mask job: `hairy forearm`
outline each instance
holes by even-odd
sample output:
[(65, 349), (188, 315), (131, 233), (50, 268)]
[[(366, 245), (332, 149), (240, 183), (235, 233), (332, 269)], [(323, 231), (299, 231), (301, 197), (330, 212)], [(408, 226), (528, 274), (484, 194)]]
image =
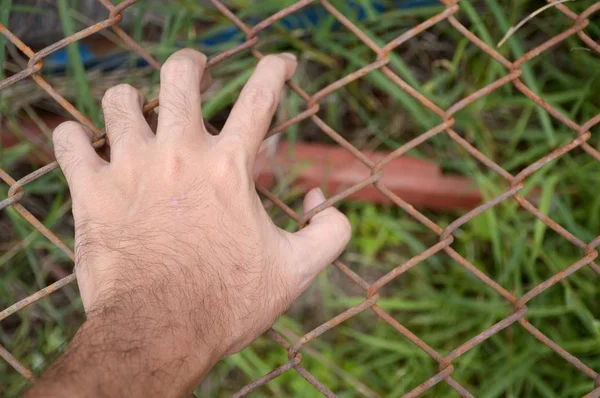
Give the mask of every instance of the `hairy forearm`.
[[(42, 376), (25, 397), (45, 396), (50, 397), (80, 396), (91, 397), (137, 396), (150, 397), (175, 397), (189, 395), (218, 358), (196, 341), (181, 342), (191, 338), (187, 330), (171, 320), (160, 317), (143, 315), (139, 312), (125, 317), (120, 315), (104, 314), (90, 319), (83, 324), (62, 356)], [(190, 347), (184, 351), (180, 347)]]

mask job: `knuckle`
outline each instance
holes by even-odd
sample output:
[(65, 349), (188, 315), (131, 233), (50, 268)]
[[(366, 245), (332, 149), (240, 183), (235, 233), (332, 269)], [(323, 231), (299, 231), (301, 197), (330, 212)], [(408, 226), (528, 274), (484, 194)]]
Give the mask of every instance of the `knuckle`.
[(216, 163), (215, 174), (219, 177), (225, 178), (233, 175), (237, 173), (236, 158), (235, 151), (231, 150), (227, 150), (221, 155), (223, 155), (218, 163)]
[(54, 129), (52, 136), (56, 154), (63, 153), (68, 146), (71, 139), (71, 135), (82, 127), (76, 122), (72, 121), (68, 121), (62, 123)]
[(137, 89), (132, 86), (128, 84), (119, 84), (108, 89), (105, 93), (102, 99), (102, 103), (103, 107), (110, 107), (121, 106), (124, 104), (129, 104), (133, 102), (140, 102), (141, 97)]
[(118, 166), (118, 181), (123, 185), (130, 185), (135, 184), (135, 182), (140, 180), (140, 176), (142, 175), (142, 171), (135, 165), (129, 162), (121, 162), (113, 169), (116, 170)]
[(340, 237), (340, 239), (347, 243), (350, 240), (352, 232), (352, 227), (350, 222), (348, 218), (342, 213), (336, 209), (331, 209), (334, 211), (331, 216), (331, 220), (334, 228), (335, 234)]
[(228, 192), (230, 187), (235, 187), (240, 188), (240, 184), (243, 182), (239, 176), (239, 173), (234, 166), (229, 163), (222, 162), (215, 168), (213, 173), (214, 183), (218, 186), (224, 187)]
[(197, 72), (200, 65), (194, 58), (186, 56), (185, 55), (176, 53), (176, 54), (166, 60), (161, 69), (161, 78), (166, 78), (192, 74)]
[(202, 65), (207, 63), (207, 59), (206, 55), (199, 51), (189, 48), (184, 48), (173, 53), (172, 57), (179, 57), (191, 59), (195, 61), (198, 65)]
[(77, 122), (71, 121), (67, 121), (62, 123), (56, 127), (53, 133), (53, 137), (55, 140), (64, 138), (65, 135), (69, 135), (72, 131), (74, 131), (80, 127), (80, 126)]
[(72, 135), (77, 133), (81, 127), (77, 122), (69, 121), (60, 124), (53, 132), (53, 140), (55, 156), (65, 176), (69, 179), (79, 167), (82, 159), (78, 156), (72, 143)]
[(286, 63), (281, 57), (274, 55), (267, 55), (260, 60), (257, 66), (274, 72), (285, 71), (286, 67)]
[(169, 163), (168, 167), (170, 178), (175, 179), (173, 180), (178, 180), (184, 175), (185, 171), (188, 167), (188, 161), (184, 156), (177, 154), (174, 155), (169, 158)]
[[(240, 134), (228, 134), (223, 137), (219, 143), (219, 152), (223, 153), (227, 157), (232, 157), (238, 156), (245, 151), (247, 144)], [(245, 133), (244, 131), (240, 133)]]
[(220, 152), (219, 161), (215, 162), (214, 173), (215, 178), (219, 184), (224, 184), (240, 189), (244, 187), (246, 178), (243, 178), (244, 171), (243, 158), (241, 147), (237, 143), (236, 145), (237, 139), (230, 139), (227, 144), (223, 146)]
[(229, 164), (231, 166), (236, 168), (236, 170), (243, 170), (247, 160), (248, 143), (242, 138), (240, 134), (231, 134), (222, 141), (219, 149), (223, 158), (223, 163)]
[(183, 178), (187, 170), (191, 169), (191, 163), (189, 158), (184, 151), (179, 150), (182, 148), (175, 148), (173, 149), (164, 151), (161, 157), (161, 161), (164, 178), (168, 181), (178, 182)]
[(256, 84), (247, 87), (246, 92), (244, 97), (245, 103), (244, 105), (249, 109), (254, 109), (258, 108), (262, 109), (266, 109), (270, 111), (274, 110), (277, 104), (277, 96), (275, 92), (267, 87), (262, 85)]

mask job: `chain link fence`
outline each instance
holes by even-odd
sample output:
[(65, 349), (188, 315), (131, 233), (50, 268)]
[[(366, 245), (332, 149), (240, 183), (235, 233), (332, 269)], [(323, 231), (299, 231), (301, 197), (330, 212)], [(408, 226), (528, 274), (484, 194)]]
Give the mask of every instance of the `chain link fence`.
[[(584, 397), (600, 397), (600, 377), (598, 373), (552, 340), (528, 321), (528, 303), (542, 293), (584, 267), (588, 267), (600, 276), (600, 266), (595, 263), (600, 236), (588, 242), (581, 240), (542, 212), (522, 192), (524, 180), (549, 163), (578, 147), (600, 162), (600, 153), (588, 143), (592, 135), (590, 129), (600, 122), (600, 114), (579, 123), (570, 119), (531, 90), (522, 80), (524, 64), (572, 36), (577, 35), (588, 51), (600, 53), (600, 46), (583, 31), (590, 23), (590, 16), (600, 9), (600, 2), (592, 4), (578, 15), (563, 4), (552, 5), (572, 21), (572, 26), (513, 60), (507, 59), (455, 18), (461, 7), (458, 0), (443, 0), (444, 10), (383, 45), (378, 45), (328, 1), (301, 0), (251, 26), (238, 17), (222, 1), (210, 0), (219, 11), (245, 34), (245, 40), (231, 49), (212, 56), (208, 62), (209, 68), (240, 52), (248, 52), (260, 59), (263, 55), (254, 48), (262, 39), (261, 32), (283, 18), (317, 2), (342, 25), (358, 37), (373, 53), (374, 61), (311, 94), (292, 82), (287, 85), (305, 101), (305, 110), (273, 128), (269, 134), (280, 132), (301, 121), (310, 120), (327, 136), (349, 152), (372, 171), (365, 180), (330, 197), (321, 205), (305, 214), (299, 214), (266, 188), (256, 187), (260, 193), (283, 211), (301, 227), (317, 213), (338, 203), (357, 191), (372, 185), (402, 210), (439, 236), (438, 242), (373, 282), (369, 282), (339, 259), (332, 264), (364, 291), (364, 300), (310, 331), (292, 342), (271, 329), (266, 335), (287, 350), (289, 360), (237, 391), (236, 397), (245, 396), (286, 372), (296, 372), (325, 396), (332, 397), (336, 394), (303, 367), (302, 351), (308, 343), (363, 311), (370, 310), (439, 364), (439, 371), (412, 390), (405, 392), (405, 398), (418, 396), (440, 383), (446, 383), (463, 398), (473, 396), (453, 375), (455, 361), (476, 346), (513, 324), (518, 325), (565, 360), (564, 366), (573, 366), (594, 382), (594, 388)], [(447, 355), (442, 355), (378, 305), (382, 288), (420, 263), (443, 251), (474, 277), (472, 283), (483, 283), (505, 299), (513, 309), (511, 314), (457, 347)], [(516, 201), (522, 210), (531, 214), (581, 250), (580, 259), (517, 297), (452, 248), (456, 230), (480, 214), (504, 201)], [(504, 179), (508, 188), (501, 194), (481, 204), (443, 228), (391, 191), (381, 181), (388, 163), (437, 135), (446, 135), (482, 164)], [(388, 80), (438, 116), (439, 124), (394, 150), (387, 157), (374, 162), (317, 115), (322, 100), (335, 91), (378, 69)], [(456, 113), (481, 98), (505, 85), (511, 85), (573, 132), (573, 140), (553, 150), (515, 175), (511, 174), (472, 145), (453, 128)], [(446, 21), (472, 44), (505, 67), (505, 75), (445, 109), (437, 105), (402, 79), (390, 66), (388, 53), (442, 21)], [(105, 144), (104, 133), (48, 83), (41, 74), (45, 58), (56, 51), (105, 29), (111, 29), (136, 53), (155, 69), (161, 68), (159, 62), (119, 26), (124, 14), (138, 0), (126, 0), (116, 5), (107, 0), (99, 0), (108, 11), (109, 17), (36, 52), (4, 26), (0, 24), (0, 33), (30, 59), (26, 68), (0, 81), (0, 91), (24, 79), (31, 79), (76, 120), (94, 131), (96, 148)], [(20, 203), (26, 194), (28, 184), (57, 168), (57, 162), (52, 162), (17, 180), (0, 168), (0, 178), (10, 186), (7, 197), (0, 201), (0, 210), (10, 206), (73, 261), (73, 250)], [(71, 274), (2, 310), (0, 314), (0, 321), (75, 281), (75, 275)], [(27, 379), (33, 381), (33, 373), (1, 345), (0, 356)], [(144, 106), (145, 113), (159, 105), (155, 98)]]

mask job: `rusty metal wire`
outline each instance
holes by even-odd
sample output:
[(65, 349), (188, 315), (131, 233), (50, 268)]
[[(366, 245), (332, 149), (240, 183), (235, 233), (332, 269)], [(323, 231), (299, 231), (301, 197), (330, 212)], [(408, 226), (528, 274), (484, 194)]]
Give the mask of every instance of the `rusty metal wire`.
[[(210, 67), (240, 52), (249, 51), (259, 60), (263, 55), (253, 47), (259, 42), (259, 33), (284, 17), (312, 3), (319, 3), (333, 16), (375, 53), (374, 61), (311, 95), (292, 82), (287, 85), (306, 102), (306, 110), (273, 128), (268, 134), (279, 132), (300, 121), (310, 119), (329, 137), (352, 154), (371, 170), (371, 177), (329, 198), (321, 205), (305, 214), (299, 215), (264, 187), (257, 187), (260, 193), (279, 207), (302, 227), (317, 213), (343, 200), (353, 193), (371, 184), (407, 213), (439, 236), (439, 242), (415, 256), (372, 283), (367, 282), (338, 259), (332, 264), (365, 291), (365, 300), (291, 342), (272, 330), (266, 334), (288, 351), (288, 361), (241, 389), (234, 396), (244, 396), (286, 372), (295, 371), (327, 397), (336, 395), (302, 367), (302, 350), (308, 343), (350, 318), (368, 309), (440, 364), (439, 371), (410, 392), (406, 392), (405, 397), (415, 397), (443, 381), (464, 398), (474, 396), (452, 377), (454, 369), (453, 361), (510, 325), (517, 324), (595, 382), (595, 387), (585, 397), (600, 397), (600, 377), (598, 373), (550, 339), (527, 320), (528, 303), (538, 295), (583, 267), (589, 267), (600, 276), (600, 266), (595, 263), (600, 236), (589, 242), (582, 241), (543, 213), (518, 192), (523, 188), (523, 181), (543, 166), (578, 147), (600, 162), (600, 153), (587, 143), (591, 136), (590, 129), (600, 122), (600, 114), (579, 125), (546, 102), (523, 83), (521, 66), (574, 34), (591, 50), (600, 54), (600, 47), (583, 30), (589, 23), (589, 18), (600, 9), (600, 2), (593, 4), (580, 14), (576, 14), (563, 4), (555, 7), (574, 22), (571, 27), (511, 61), (475, 35), (454, 16), (460, 9), (459, 0), (443, 0), (444, 10), (382, 46), (378, 45), (326, 0), (300, 0), (251, 27), (242, 21), (221, 0), (209, 0), (216, 8), (245, 34), (245, 42), (210, 58)], [(514, 308), (511, 314), (443, 356), (378, 306), (379, 292), (388, 283), (437, 253), (444, 251), (467, 271), (504, 298)], [(453, 249), (454, 232), (479, 214), (511, 198), (527, 211), (581, 250), (581, 258), (574, 263), (533, 288), (521, 297), (516, 297)], [(391, 191), (380, 181), (387, 164), (432, 137), (444, 133), (480, 162), (506, 180), (508, 187), (505, 192), (479, 206), (442, 228)], [(376, 164), (318, 116), (320, 101), (338, 89), (374, 70), (379, 70), (394, 84), (438, 116), (439, 124), (398, 148)], [(509, 83), (575, 133), (571, 142), (552, 151), (514, 176), (483, 154), (453, 130), (454, 115), (471, 103)], [(469, 41), (506, 68), (506, 75), (444, 109), (432, 102), (399, 77), (388, 65), (390, 51), (442, 21), (447, 21)], [(123, 12), (138, 0), (124, 1), (115, 6), (108, 0), (99, 0), (108, 9), (109, 17), (37, 52), (33, 51), (6, 27), (0, 24), (0, 33), (29, 58), (27, 67), (0, 82), (0, 90), (26, 78), (32, 79), (76, 120), (95, 132), (95, 146), (104, 145), (104, 133), (54, 89), (41, 75), (45, 57), (68, 45), (110, 27), (134, 51), (157, 70), (161, 64), (119, 27)], [(0, 168), (0, 178), (10, 186), (7, 197), (0, 202), (0, 210), (11, 206), (37, 230), (74, 261), (74, 252), (19, 202), (24, 197), (26, 185), (58, 167), (55, 161), (16, 181)], [(0, 311), (1, 320), (74, 281), (76, 277), (72, 274)], [(27, 379), (33, 380), (32, 372), (0, 345), (0, 356)], [(145, 112), (158, 106), (158, 100), (152, 100), (145, 107)]]

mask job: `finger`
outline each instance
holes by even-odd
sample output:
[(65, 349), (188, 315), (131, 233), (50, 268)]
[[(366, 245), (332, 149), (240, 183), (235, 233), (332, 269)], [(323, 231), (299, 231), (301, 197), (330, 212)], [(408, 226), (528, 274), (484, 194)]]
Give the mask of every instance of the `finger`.
[(244, 87), (229, 116), (221, 133), (223, 142), (233, 139), (240, 140), (249, 160), (251, 166), (264, 138), (280, 99), (282, 90), (286, 81), (292, 76), (295, 71), (297, 63), (294, 55), (285, 53), (277, 55), (267, 55), (260, 60), (254, 72)]
[(207, 60), (205, 55), (197, 51), (189, 49), (183, 49), (171, 55), (162, 66), (160, 73), (159, 114), (157, 132), (157, 136), (166, 140), (177, 140), (185, 138), (203, 137), (197, 133), (199, 129), (207, 135), (203, 124), (201, 112), (201, 85)]
[(78, 123), (72, 121), (68, 121), (60, 124), (54, 131), (52, 135), (55, 155), (58, 162), (73, 192), (73, 188), (82, 183), (85, 179), (89, 179), (91, 172), (106, 164), (106, 162), (100, 158), (94, 149), (91, 142), (92, 132), (82, 126)]
[[(300, 287), (306, 287), (323, 268), (339, 257), (349, 241), (351, 236), (351, 226), (346, 216), (332, 206), (312, 216), (306, 227), (291, 236), (292, 250), (295, 258), (294, 262), (299, 279)], [(325, 201), (323, 194), (319, 188), (315, 188), (307, 193), (304, 200), (305, 213)]]
[(144, 142), (152, 137), (152, 132), (142, 112), (142, 107), (144, 102), (144, 98), (138, 90), (127, 84), (120, 84), (107, 90), (102, 100), (102, 106), (105, 122), (105, 128), (111, 150), (111, 159), (117, 159), (130, 151), (134, 151)]
[[(158, 123), (158, 114), (154, 108), (144, 112), (144, 116), (152, 132), (156, 134)], [(211, 87), (212, 82), (212, 78), (211, 74), (209, 70), (205, 70), (200, 85), (200, 90), (202, 94)]]

